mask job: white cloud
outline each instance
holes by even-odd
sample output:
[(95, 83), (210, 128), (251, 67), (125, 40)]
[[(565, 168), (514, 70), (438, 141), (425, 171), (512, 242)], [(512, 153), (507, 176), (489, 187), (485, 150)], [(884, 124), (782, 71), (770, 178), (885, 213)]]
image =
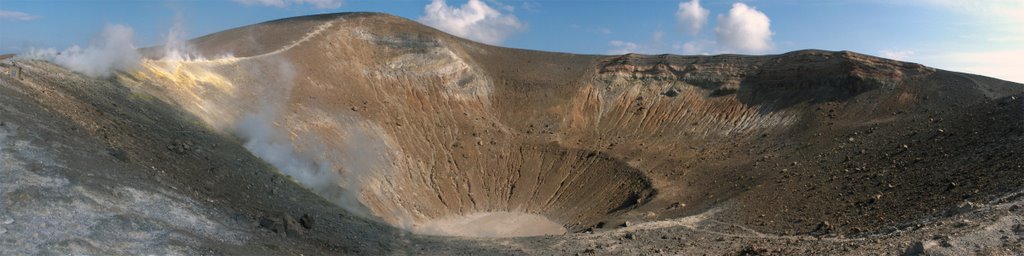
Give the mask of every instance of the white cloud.
[(639, 51), (640, 47), (637, 43), (623, 41), (617, 40), (613, 40), (608, 43), (614, 48), (608, 51), (609, 54), (617, 55), (631, 53), (636, 53)]
[(698, 33), (703, 27), (707, 23), (707, 19), (710, 11), (700, 6), (699, 0), (692, 0), (689, 2), (679, 2), (678, 9), (675, 15), (681, 29), (692, 34)]
[(490, 44), (499, 44), (515, 33), (520, 32), (526, 29), (526, 25), (515, 16), (511, 14), (503, 14), (479, 0), (470, 0), (460, 7), (448, 6), (444, 0), (434, 0), (424, 8), (425, 16), (419, 18), (420, 22), (451, 34)]
[(652, 42), (655, 44), (662, 44), (663, 42), (664, 36), (664, 32), (662, 31), (655, 31), (652, 35)]
[(1016, 49), (1012, 50), (997, 50), (964, 52), (942, 53), (931, 55), (917, 56), (914, 59), (938, 68), (961, 72), (983, 75), (1020, 83), (1024, 83), (1024, 73), (1020, 72), (1024, 67), (1024, 49)]
[(905, 1), (884, 1), (885, 4), (912, 5), (928, 8), (939, 8), (947, 10), (956, 17), (948, 17), (956, 21), (963, 28), (951, 28), (948, 32), (959, 36), (937, 46), (925, 45), (915, 47), (918, 52), (908, 57), (917, 62), (939, 68), (988, 76), (1020, 83), (1024, 83), (1024, 61), (1024, 9), (1024, 0), (988, 0), (984, 1), (968, 0), (909, 0)]
[(535, 12), (540, 10), (540, 4), (535, 2), (527, 1), (529, 0), (525, 0), (521, 2), (520, 8), (527, 11), (531, 11)]
[(649, 54), (655, 54), (666, 53), (664, 37), (665, 37), (665, 33), (659, 30), (653, 32), (649, 42), (644, 43), (640, 43), (618, 40), (609, 41), (609, 44), (612, 48), (606, 52), (609, 54), (618, 55), (630, 53)]
[(734, 3), (727, 15), (718, 14), (718, 24), (715, 30), (717, 41), (725, 50), (734, 51), (745, 53), (761, 53), (773, 48), (772, 37), (773, 33), (770, 29), (770, 20), (764, 13), (757, 10), (742, 3)]
[(907, 4), (938, 7), (950, 10), (955, 12), (974, 16), (973, 20), (991, 24), (995, 23), (1004, 26), (1009, 27), (1017, 32), (1024, 31), (1024, 26), (1019, 25), (1024, 22), (1024, 0), (987, 0), (983, 1), (969, 0), (909, 0), (905, 2), (901, 1), (891, 1), (892, 3), (901, 4)]
[(0, 10), (0, 20), (11, 21), (29, 21), (34, 20), (40, 18), (39, 16), (32, 15), (25, 13), (21, 12), (13, 11)]
[(879, 53), (881, 57), (891, 59), (902, 61), (908, 61), (910, 57), (914, 55), (914, 51), (904, 50), (880, 50)]
[(680, 44), (678, 43), (674, 44), (672, 48), (676, 51), (680, 52), (685, 55), (709, 55), (716, 51), (712, 51), (716, 43), (714, 41), (706, 40), (696, 40)]
[(258, 5), (278, 7), (282, 8), (287, 7), (293, 4), (299, 5), (302, 4), (309, 4), (313, 6), (318, 9), (332, 9), (339, 8), (342, 4), (342, 0), (232, 0), (241, 4), (250, 5)]
[(496, 0), (488, 0), (488, 2), (489, 2), (499, 9), (503, 10), (507, 12), (514, 12), (516, 9), (516, 7), (512, 5), (508, 5), (500, 2)]
[[(905, 3), (921, 5), (929, 5), (961, 11), (978, 12), (988, 12), (997, 11), (1001, 9), (1017, 9), (1024, 8), (1024, 1), (1018, 0), (987, 0), (983, 1), (971, 0), (907, 0)], [(892, 2), (897, 4), (902, 2)]]
[(960, 25), (968, 28), (967, 34), (959, 32), (962, 36), (976, 40), (981, 40), (999, 44), (1014, 46), (1024, 44), (1024, 0), (988, 0), (984, 1), (964, 0), (910, 0), (906, 1), (886, 1), (894, 4), (898, 4), (940, 8), (948, 10), (955, 15), (966, 15), (966, 17), (951, 17), (950, 19), (957, 20)]

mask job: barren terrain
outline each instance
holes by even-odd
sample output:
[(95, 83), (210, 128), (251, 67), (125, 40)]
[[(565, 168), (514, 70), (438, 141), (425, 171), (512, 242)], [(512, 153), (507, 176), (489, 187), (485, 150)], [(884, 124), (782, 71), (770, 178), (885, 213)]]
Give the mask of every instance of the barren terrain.
[(767, 56), (581, 55), (495, 47), (458, 38), (405, 19), (384, 14), (350, 13), (289, 18), (224, 31), (189, 41), (202, 59), (168, 60), (158, 47), (143, 49), (142, 67), (95, 79), (43, 61), (17, 59), (24, 71), (22, 79), (2, 76), (0, 86), (0, 254), (67, 253), (118, 254), (698, 254), (1024, 254), (1024, 85), (845, 51), (806, 50)]

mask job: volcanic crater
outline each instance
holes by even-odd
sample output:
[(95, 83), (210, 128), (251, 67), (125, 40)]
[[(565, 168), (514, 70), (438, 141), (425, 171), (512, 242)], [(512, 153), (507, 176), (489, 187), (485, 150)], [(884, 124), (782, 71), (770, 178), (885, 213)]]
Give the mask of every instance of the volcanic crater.
[[(252, 239), (275, 245), (253, 250), (218, 238), (201, 238), (193, 247), (228, 253), (280, 252), (423, 253), (490, 251), (497, 253), (615, 253), (765, 251), (780, 253), (839, 253), (851, 250), (905, 250), (905, 242), (932, 239), (952, 226), (932, 225), (957, 216), (1008, 216), (1020, 226), (1020, 193), (1024, 183), (1024, 108), (1020, 84), (845, 51), (806, 50), (766, 56), (589, 55), (543, 52), (490, 46), (459, 38), (399, 17), (370, 13), (346, 13), (290, 18), (241, 27), (190, 40), (198, 58), (169, 59), (161, 47), (145, 48), (142, 68), (102, 79), (88, 78), (41, 61), (23, 61), (27, 79), (4, 79), (5, 87), (27, 92), (42, 106), (75, 127), (122, 162), (154, 171), (155, 182), (217, 211), (235, 214), (228, 223), (240, 223)], [(962, 225), (958, 229), (1012, 230), (1014, 226), (994, 220)], [(463, 240), (460, 236), (528, 236), (509, 240)], [(996, 247), (1019, 253), (1022, 236)], [(293, 232), (295, 216), (302, 216), (306, 232)], [(512, 241), (519, 246), (497, 246), (487, 241)], [(991, 205), (985, 213), (964, 203)], [(266, 232), (288, 234), (285, 243)], [(371, 242), (350, 241), (359, 236)]]

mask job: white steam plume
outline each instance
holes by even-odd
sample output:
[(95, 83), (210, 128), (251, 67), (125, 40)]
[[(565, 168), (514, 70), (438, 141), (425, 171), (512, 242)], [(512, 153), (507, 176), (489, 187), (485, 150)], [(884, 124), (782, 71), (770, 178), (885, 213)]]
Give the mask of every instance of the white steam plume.
[(52, 48), (44, 49), (31, 49), (23, 58), (47, 60), (64, 67), (93, 77), (102, 77), (110, 75), (114, 69), (129, 70), (139, 67), (141, 57), (133, 43), (134, 32), (131, 27), (115, 24), (107, 24), (99, 35), (88, 47), (84, 48), (76, 45), (60, 52)]
[[(134, 43), (134, 32), (132, 28), (124, 25), (114, 24), (107, 24), (99, 35), (95, 37), (87, 48), (75, 45), (62, 51), (51, 48), (32, 48), (27, 52), (19, 55), (18, 58), (45, 60), (92, 77), (105, 77), (110, 75), (116, 70), (133, 70), (140, 67), (142, 57)], [(163, 56), (160, 61), (174, 62), (179, 61), (194, 61), (205, 60), (187, 41), (180, 15), (169, 31), (163, 49)], [(231, 57), (229, 53), (221, 57)]]
[(168, 32), (166, 41), (163, 47), (164, 54), (161, 60), (168, 61), (175, 61), (196, 60), (203, 59), (187, 41), (187, 37), (184, 28), (182, 15), (176, 15), (175, 22)]
[[(279, 127), (275, 127), (273, 121), (278, 114), (271, 108), (267, 108), (257, 113), (248, 115), (237, 123), (235, 132), (244, 142), (244, 147), (252, 153), (273, 166), (280, 172), (291, 177), (300, 184), (317, 194), (355, 214), (363, 216), (371, 216), (368, 210), (359, 201), (357, 191), (347, 191), (341, 186), (344, 180), (331, 162), (323, 155), (318, 156), (297, 151), (296, 145), (288, 138), (280, 135), (284, 130)], [(307, 144), (302, 146), (317, 148), (316, 144)]]
[(260, 59), (261, 65), (241, 65), (229, 72), (242, 72), (226, 77), (247, 77), (257, 82), (243, 85), (245, 90), (264, 96), (257, 100), (224, 98), (208, 102), (217, 109), (228, 110), (230, 116), (240, 116), (229, 120), (232, 131), (243, 143), (244, 147), (253, 154), (274, 167), (281, 173), (291, 177), (299, 184), (322, 197), (354, 214), (372, 219), (373, 213), (360, 202), (360, 190), (368, 175), (382, 163), (375, 153), (384, 150), (375, 148), (382, 143), (354, 130), (344, 130), (347, 148), (330, 148), (320, 134), (293, 129), (295, 124), (289, 125), (286, 113), (296, 113), (287, 107), (296, 74), (294, 67), (286, 58), (269, 57)]

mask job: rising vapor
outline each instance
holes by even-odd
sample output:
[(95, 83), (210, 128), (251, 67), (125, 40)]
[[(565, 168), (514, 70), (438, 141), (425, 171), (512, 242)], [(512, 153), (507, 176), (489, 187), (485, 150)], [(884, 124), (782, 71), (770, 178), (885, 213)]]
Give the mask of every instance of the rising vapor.
[(115, 70), (131, 70), (139, 67), (141, 56), (133, 44), (134, 33), (133, 29), (127, 26), (115, 24), (108, 24), (89, 46), (83, 48), (76, 45), (62, 51), (58, 51), (54, 48), (38, 49), (31, 49), (21, 58), (37, 59), (50, 61), (69, 69), (94, 77), (107, 77)]

